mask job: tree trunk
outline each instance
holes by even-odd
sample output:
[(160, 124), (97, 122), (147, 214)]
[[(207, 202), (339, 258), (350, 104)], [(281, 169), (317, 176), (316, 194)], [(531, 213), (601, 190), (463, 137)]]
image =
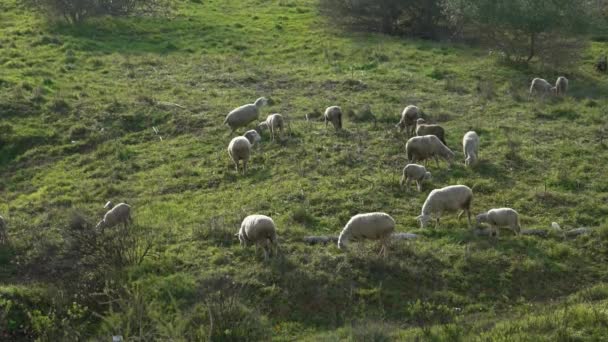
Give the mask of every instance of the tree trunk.
[(530, 45), (529, 54), (527, 59), (526, 62), (530, 62), (535, 55), (536, 39), (536, 33), (531, 33), (530, 38)]

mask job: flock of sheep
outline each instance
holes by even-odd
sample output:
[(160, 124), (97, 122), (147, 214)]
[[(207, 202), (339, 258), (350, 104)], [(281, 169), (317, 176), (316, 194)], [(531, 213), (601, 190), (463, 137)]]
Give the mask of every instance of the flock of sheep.
[[(439, 168), (438, 158), (442, 158), (452, 166), (456, 155), (445, 143), (445, 130), (439, 125), (425, 123), (422, 112), (417, 106), (409, 105), (402, 112), (400, 121), (396, 125), (400, 132), (405, 131), (409, 139), (406, 144), (406, 152), (409, 163), (403, 168), (400, 186), (406, 185), (408, 191), (411, 183), (416, 182), (418, 192), (422, 192), (422, 182), (432, 178), (431, 173), (422, 165), (415, 163), (434, 159)], [(395, 220), (388, 214), (381, 212), (356, 214), (346, 223), (337, 240), (337, 244), (340, 249), (345, 249), (349, 241), (370, 240), (379, 240), (382, 246), (380, 253), (386, 256), (388, 252), (388, 245), (391, 239), (412, 238), (415, 234), (401, 233), (395, 234)], [(440, 217), (445, 213), (460, 211), (459, 217), (466, 212), (469, 228), (472, 228), (471, 215), (471, 205), (474, 197), (471, 189), (463, 185), (452, 185), (430, 191), (417, 218), (422, 228), (426, 227), (435, 218), (435, 229), (439, 226)], [(269, 115), (265, 121), (258, 124), (256, 129), (247, 131), (244, 135), (233, 138), (228, 145), (228, 152), (238, 174), (241, 161), (244, 175), (247, 171), (247, 164), (250, 158), (253, 146), (261, 140), (260, 131), (268, 129), (273, 141), (277, 134), (283, 134), (285, 120), (281, 114), (276, 113)], [(272, 218), (264, 215), (249, 215), (243, 221), (237, 236), (242, 246), (254, 244), (263, 248), (265, 260), (278, 249), (277, 228)], [(510, 208), (496, 208), (476, 216), (476, 224), (486, 223), (490, 225), (490, 233), (499, 236), (499, 228), (510, 228), (517, 236), (521, 229), (518, 212)], [(251, 104), (247, 104), (230, 111), (223, 122), (231, 128), (231, 133), (259, 118), (261, 108), (268, 103), (267, 98), (261, 97)], [(115, 206), (109, 201), (104, 208), (109, 209), (95, 228), (102, 230), (122, 224), (126, 226), (131, 223), (131, 206), (125, 203), (121, 203)], [(564, 95), (568, 87), (568, 80), (564, 77), (559, 77), (554, 87), (544, 79), (534, 78), (530, 88), (530, 97), (535, 93)], [(469, 131), (464, 136), (462, 142), (465, 166), (472, 166), (478, 162), (480, 138), (475, 131)], [(336, 130), (342, 129), (342, 109), (338, 106), (331, 106), (326, 109), (323, 116), (326, 128), (330, 122)], [(5, 220), (0, 216), (0, 243), (7, 240)], [(326, 243), (334, 240), (328, 237), (310, 237), (309, 243)]]

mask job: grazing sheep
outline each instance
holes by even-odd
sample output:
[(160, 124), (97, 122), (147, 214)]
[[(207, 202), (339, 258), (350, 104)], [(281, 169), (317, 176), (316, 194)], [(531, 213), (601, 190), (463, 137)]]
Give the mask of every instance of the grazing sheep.
[(386, 213), (378, 212), (370, 213), (358, 214), (352, 217), (347, 223), (340, 234), (338, 240), (338, 247), (343, 250), (346, 249), (348, 242), (351, 240), (355, 241), (365, 239), (376, 240), (380, 240), (382, 245), (380, 252), (385, 258), (388, 253), (388, 245), (391, 235), (394, 231), (395, 225), (394, 219)]
[(555, 92), (555, 88), (547, 81), (543, 79), (539, 78), (534, 78), (531, 84), (529, 92), (529, 95), (528, 100), (533, 94), (534, 93), (541, 93), (543, 99), (546, 94), (550, 94), (553, 92)]
[(7, 224), (5, 220), (1, 215), (0, 218), (0, 244), (6, 244), (8, 241)]
[(491, 228), (494, 232), (497, 238), (499, 235), (499, 228), (506, 227), (511, 229), (517, 236), (521, 230), (518, 213), (514, 210), (510, 208), (498, 208), (496, 209), (492, 209), (484, 213), (480, 214), (476, 216), (476, 221), (478, 225), (481, 223), (486, 223), (490, 224)]
[(405, 107), (401, 115), (401, 118), (399, 122), (396, 126), (401, 133), (404, 129), (408, 138), (414, 135), (414, 131), (416, 126), (416, 120), (420, 117), (422, 113), (418, 107), (413, 105), (409, 105)]
[(452, 185), (440, 189), (436, 189), (431, 191), (423, 205), (421, 215), (417, 217), (421, 224), (422, 228), (426, 227), (432, 218), (432, 215), (436, 216), (436, 222), (435, 229), (439, 226), (440, 217), (443, 212), (451, 212), (459, 210), (463, 210), (458, 216), (459, 220), (462, 215), (465, 211), (467, 215), (469, 227), (471, 227), (471, 218), (470, 209), (473, 198), (473, 192), (469, 187), (462, 185)]
[(275, 138), (275, 133), (279, 130), (282, 136), (284, 129), (284, 119), (282, 115), (277, 113), (273, 114), (269, 115), (265, 121), (260, 123), (258, 126), (260, 130), (265, 129), (269, 129), (271, 134), (272, 140), (273, 142)]
[(235, 169), (238, 174), (239, 172), (239, 161), (243, 160), (243, 175), (245, 175), (247, 170), (247, 163), (249, 160), (252, 146), (248, 139), (242, 136), (240, 136), (232, 139), (228, 147), (228, 153), (235, 165)]
[(258, 118), (260, 113), (260, 108), (268, 103), (268, 99), (261, 97), (256, 100), (253, 104), (247, 104), (234, 109), (228, 113), (223, 123), (228, 125), (231, 129), (231, 134), (238, 128), (244, 126)]
[(568, 86), (569, 82), (567, 78), (566, 78), (562, 76), (558, 77), (554, 88), (555, 90), (555, 95), (562, 96), (566, 95), (567, 89), (568, 91)]
[(404, 182), (406, 182), (406, 188), (409, 192), (409, 186), (412, 181), (416, 182), (418, 192), (422, 191), (421, 185), (423, 180), (430, 180), (432, 177), (431, 173), (427, 171), (425, 167), (421, 165), (415, 164), (407, 164), (404, 168), (400, 182), (400, 186), (403, 187)]
[(331, 122), (335, 129), (335, 130), (339, 130), (342, 129), (342, 118), (343, 114), (340, 106), (331, 106), (326, 109), (324, 115), (325, 126), (327, 127), (328, 120), (330, 122)]
[(425, 161), (430, 158), (433, 158), (436, 162), (437, 167), (439, 167), (438, 161), (438, 157), (440, 157), (447, 161), (451, 166), (455, 157), (454, 151), (452, 151), (439, 140), (439, 138), (434, 135), (427, 135), (423, 136), (411, 137), (406, 144), (406, 150), (408, 161), (411, 163), (415, 163), (418, 161)]
[(131, 212), (131, 206), (125, 203), (119, 203), (111, 209), (107, 211), (103, 219), (96, 226), (97, 229), (101, 229), (103, 233), (104, 228), (111, 228), (119, 224), (123, 224), (125, 228), (128, 224), (132, 223)]
[(469, 131), (464, 135), (462, 145), (463, 143), (463, 151), (465, 158), (465, 165), (468, 166), (474, 165), (477, 162), (479, 149), (479, 137), (475, 131)]
[(439, 125), (433, 124), (425, 124), (425, 119), (419, 118), (421, 119), (417, 119), (416, 124), (415, 132), (417, 136), (434, 135), (438, 137), (443, 144), (447, 146), (445, 139), (445, 132), (443, 128)]
[(338, 241), (338, 237), (334, 236), (308, 236), (303, 238), (303, 241), (308, 244), (311, 245), (321, 244), (326, 245), (329, 243)]
[(261, 141), (261, 137), (259, 133), (255, 130), (249, 130), (242, 136), (244, 137), (250, 142), (251, 146), (253, 146), (257, 143)]
[(253, 242), (256, 247), (256, 253), (260, 245), (263, 247), (265, 261), (267, 260), (270, 252), (274, 249), (274, 255), (278, 247), (278, 243), (275, 223), (273, 221), (270, 217), (263, 215), (248, 215), (242, 222), (239, 232), (235, 234), (239, 239), (241, 246), (246, 247)]

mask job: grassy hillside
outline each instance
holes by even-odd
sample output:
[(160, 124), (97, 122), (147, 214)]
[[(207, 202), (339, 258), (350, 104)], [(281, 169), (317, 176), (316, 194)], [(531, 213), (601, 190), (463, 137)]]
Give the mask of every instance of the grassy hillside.
[[(593, 43), (579, 65), (568, 70), (505, 65), (478, 48), (342, 31), (319, 14), (315, 0), (247, 0), (179, 2), (172, 18), (97, 19), (76, 27), (49, 24), (9, 0), (0, 3), (0, 158), (0, 214), (8, 220), (11, 244), (0, 248), (0, 328), (3, 338), (41, 341), (104, 339), (121, 334), (128, 340), (387, 340), (599, 340), (608, 333), (607, 260), (608, 256), (607, 105), (608, 82), (592, 70), (592, 63), (606, 43)], [(444, 217), (440, 230), (420, 229), (415, 219), (430, 189), (461, 183), (474, 189), (474, 213), (505, 205), (519, 210), (524, 228), (547, 228), (555, 220), (565, 228), (594, 227), (591, 234), (567, 240), (554, 231), (547, 239), (503, 233), (498, 240), (477, 236), (453, 215)], [(420, 194), (399, 189), (399, 176), (405, 163), (405, 137), (393, 130), (404, 105), (418, 104), (430, 118), (446, 127), (448, 145), (457, 152), (458, 163), (450, 170), (429, 163), (433, 178)], [(262, 114), (281, 112), (290, 120), (286, 136), (275, 143), (266, 138), (254, 153), (248, 176), (237, 176), (225, 150), (231, 137), (222, 120), (231, 109), (262, 96), (272, 99)], [(356, 244), (345, 254), (333, 246), (307, 246), (300, 242), (305, 235), (337, 235), (352, 214), (382, 210), (396, 218), (398, 231), (421, 234), (417, 241), (394, 243), (389, 259), (378, 258), (375, 244)], [(246, 214), (270, 214), (279, 228), (282, 255), (266, 263), (253, 249), (241, 249), (234, 235)], [(101, 234), (92, 230), (107, 201), (130, 203), (134, 209), (135, 225), (126, 232), (116, 229)], [(534, 76), (553, 80), (560, 74), (570, 78), (570, 97), (549, 101), (527, 101), (527, 87)], [(317, 120), (305, 121), (305, 115), (335, 104), (356, 113), (346, 117), (344, 132), (334, 133)], [(460, 143), (463, 134), (472, 128), (481, 135), (481, 163), (473, 169), (464, 168)], [(362, 113), (369, 104), (377, 123)], [(159, 101), (174, 102), (187, 109), (163, 105)]]

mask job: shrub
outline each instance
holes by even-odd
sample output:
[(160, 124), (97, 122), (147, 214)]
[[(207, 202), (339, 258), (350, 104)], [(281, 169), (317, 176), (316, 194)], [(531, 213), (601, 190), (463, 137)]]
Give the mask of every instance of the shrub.
[(68, 22), (73, 24), (81, 22), (91, 17), (110, 16), (119, 16), (140, 15), (159, 12), (168, 9), (169, 0), (21, 0), (27, 5), (38, 9), (45, 13), (51, 19), (63, 19)]

